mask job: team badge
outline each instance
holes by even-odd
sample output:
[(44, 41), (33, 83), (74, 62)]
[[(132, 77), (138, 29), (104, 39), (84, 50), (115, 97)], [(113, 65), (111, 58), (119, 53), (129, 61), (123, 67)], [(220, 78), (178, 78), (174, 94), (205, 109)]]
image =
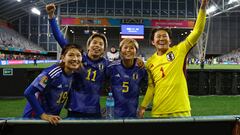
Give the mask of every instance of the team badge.
[(133, 77), (133, 80), (137, 80), (138, 78), (138, 74), (136, 73), (134, 73), (132, 77)]
[(48, 78), (47, 76), (43, 76), (40, 81), (39, 84), (44, 88), (45, 88), (47, 84)]
[(172, 51), (170, 52), (166, 55), (167, 57), (168, 62), (169, 61), (173, 61), (175, 58), (175, 57)]

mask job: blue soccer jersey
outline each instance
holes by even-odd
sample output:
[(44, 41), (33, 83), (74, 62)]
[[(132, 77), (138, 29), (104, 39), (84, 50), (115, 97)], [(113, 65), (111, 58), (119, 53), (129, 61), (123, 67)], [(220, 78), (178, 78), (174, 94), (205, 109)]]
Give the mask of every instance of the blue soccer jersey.
[(60, 66), (56, 65), (53, 65), (48, 68), (44, 69), (41, 74), (39, 74), (37, 78), (33, 81), (25, 91), (24, 94), (26, 97), (28, 101), (26, 107), (25, 106), (23, 117), (34, 118), (39, 118), (39, 116), (43, 113), (57, 115), (59, 115), (63, 106), (68, 99), (68, 93), (71, 87), (73, 75), (66, 75)]
[[(100, 113), (100, 98), (101, 90), (103, 89), (103, 85), (105, 78), (105, 76), (106, 68), (108, 64), (108, 60), (104, 58), (100, 58), (99, 60), (94, 61), (89, 58), (86, 53), (85, 53), (82, 60), (83, 64), (83, 69), (75, 74), (74, 77), (73, 85), (73, 89), (70, 93), (69, 101), (67, 105), (68, 110), (71, 111), (83, 113)], [(56, 22), (55, 18), (51, 19), (49, 19), (50, 24), (55, 38), (58, 42), (62, 48), (69, 42), (63, 37), (63, 36)]]
[(103, 84), (105, 79), (106, 69), (108, 62), (105, 58), (102, 58), (96, 61), (93, 61), (88, 58), (88, 56), (84, 55), (83, 69), (74, 75), (73, 89), (75, 89), (70, 93), (70, 97), (67, 108), (71, 111), (85, 113), (100, 113), (100, 99), (101, 91), (103, 88)]
[(139, 102), (139, 98), (140, 90), (141, 83), (145, 83), (147, 82), (146, 78), (147, 74), (145, 68), (140, 68), (136, 65), (130, 68), (125, 68), (121, 62), (122, 61), (117, 61), (112, 64), (108, 66), (107, 71), (108, 75), (110, 78), (111, 91), (112, 91), (115, 103), (114, 109), (115, 117), (136, 117), (137, 115), (137, 110)]

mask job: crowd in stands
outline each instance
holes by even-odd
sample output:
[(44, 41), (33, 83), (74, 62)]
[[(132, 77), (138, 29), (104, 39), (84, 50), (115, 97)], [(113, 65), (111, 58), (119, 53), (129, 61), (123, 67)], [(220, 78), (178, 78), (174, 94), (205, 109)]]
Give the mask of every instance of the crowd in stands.
[[(37, 54), (31, 53), (26, 53), (23, 51), (27, 50), (31, 50), (40, 52), (43, 51), (45, 52), (46, 50), (29, 40), (24, 37), (16, 31), (8, 26), (9, 25), (0, 25), (0, 47), (3, 48), (5, 48), (0, 51), (0, 60), (34, 60), (34, 58), (38, 60), (44, 60), (48, 59), (49, 60), (56, 59), (55, 57), (51, 57), (49, 56), (36, 53)], [(15, 50), (20, 50), (19, 52), (17, 51), (12, 51), (11, 48), (12, 48)], [(8, 49), (5, 49), (6, 48)]]
[(56, 59), (56, 58), (45, 55), (36, 54), (24, 53), (20, 53), (14, 52), (8, 53), (0, 52), (0, 60), (34, 60), (35, 57), (37, 60), (52, 60)]
[[(232, 52), (222, 55), (215, 57), (210, 58), (206, 58), (204, 62), (206, 64), (240, 64), (240, 48), (237, 49), (232, 51)], [(201, 63), (199, 59), (198, 58), (190, 57), (188, 58), (187, 59), (187, 63), (190, 64), (199, 64)]]
[(39, 46), (27, 39), (20, 34), (14, 30), (5, 26), (1, 26), (0, 24), (0, 46), (7, 47), (11, 47), (23, 49), (33, 50), (46, 51), (41, 47)]
[(222, 63), (229, 64), (240, 64), (240, 48), (239, 48), (235, 50), (234, 50), (231, 52), (220, 56), (215, 58), (216, 59), (215, 61), (220, 64), (224, 64)]

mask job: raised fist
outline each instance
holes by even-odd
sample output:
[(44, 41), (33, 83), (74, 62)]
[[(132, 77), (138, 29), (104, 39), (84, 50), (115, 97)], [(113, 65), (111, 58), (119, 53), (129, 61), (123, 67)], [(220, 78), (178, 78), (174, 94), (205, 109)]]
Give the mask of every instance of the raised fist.
[(46, 6), (46, 10), (50, 18), (52, 18), (54, 15), (54, 11), (55, 13), (56, 8), (55, 4), (51, 3), (52, 4), (47, 4)]

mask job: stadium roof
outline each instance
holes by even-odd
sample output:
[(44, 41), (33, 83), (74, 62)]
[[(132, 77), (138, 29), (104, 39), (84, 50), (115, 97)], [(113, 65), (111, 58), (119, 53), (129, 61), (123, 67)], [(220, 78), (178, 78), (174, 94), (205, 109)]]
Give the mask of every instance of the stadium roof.
[(238, 15), (240, 11), (240, 0), (209, 0), (209, 9), (211, 6), (215, 6), (216, 8), (216, 10), (211, 13), (211, 16), (224, 15), (230, 15), (230, 14), (234, 15)]
[[(61, 4), (77, 1), (79, 0), (21, 0), (21, 2), (17, 2), (17, 0), (0, 0), (0, 19), (6, 20), (10, 22), (18, 18), (26, 15), (30, 13), (32, 7), (36, 7), (40, 10), (44, 10), (46, 4), (50, 3)], [(209, 0), (209, 8), (211, 5), (215, 5), (217, 9), (216, 11), (212, 13), (213, 16), (227, 13), (227, 14), (231, 13), (235, 13), (239, 14), (240, 10), (240, 0)], [(232, 2), (231, 3), (231, 4), (228, 3)]]
[(15, 19), (26, 15), (30, 13), (32, 7), (36, 7), (40, 10), (42, 10), (44, 9), (46, 4), (50, 3), (61, 4), (69, 2), (78, 1), (76, 0), (21, 0), (21, 2), (19, 2), (16, 0), (0, 0), (0, 19), (7, 20), (7, 21), (11, 21)]

